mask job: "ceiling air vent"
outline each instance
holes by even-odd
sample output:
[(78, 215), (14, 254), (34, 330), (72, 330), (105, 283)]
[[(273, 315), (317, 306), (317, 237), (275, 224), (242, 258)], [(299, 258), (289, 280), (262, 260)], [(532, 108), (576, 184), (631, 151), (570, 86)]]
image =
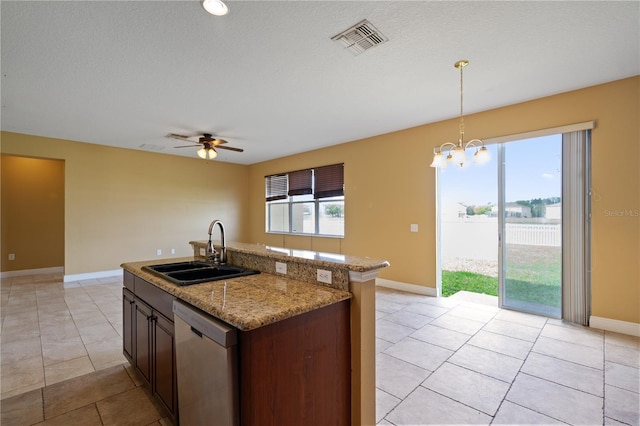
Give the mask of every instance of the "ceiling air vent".
[(355, 55), (362, 53), (367, 50), (385, 42), (389, 39), (379, 32), (370, 22), (365, 19), (352, 27), (333, 37), (330, 39), (343, 43), (345, 47)]

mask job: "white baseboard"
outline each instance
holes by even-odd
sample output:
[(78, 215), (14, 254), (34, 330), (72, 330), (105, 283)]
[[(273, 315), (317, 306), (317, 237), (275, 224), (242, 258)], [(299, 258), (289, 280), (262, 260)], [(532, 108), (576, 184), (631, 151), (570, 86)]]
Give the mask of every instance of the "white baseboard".
[(53, 267), (33, 269), (12, 271), (0, 272), (0, 278), (8, 278), (20, 276), (33, 275), (56, 274), (64, 272), (64, 267), (61, 266), (57, 267)]
[(440, 296), (440, 291), (435, 288), (422, 286), (389, 280), (380, 278), (376, 278), (376, 285), (379, 286), (417, 294), (429, 296), (436, 297)]
[(63, 280), (65, 283), (74, 281), (78, 281), (92, 279), (102, 278), (122, 275), (122, 269), (117, 269), (115, 270), (101, 271), (89, 273), (76, 274), (70, 275), (65, 275)]
[(640, 337), (640, 324), (636, 323), (629, 322), (594, 316), (590, 316), (589, 326), (593, 328), (625, 334)]

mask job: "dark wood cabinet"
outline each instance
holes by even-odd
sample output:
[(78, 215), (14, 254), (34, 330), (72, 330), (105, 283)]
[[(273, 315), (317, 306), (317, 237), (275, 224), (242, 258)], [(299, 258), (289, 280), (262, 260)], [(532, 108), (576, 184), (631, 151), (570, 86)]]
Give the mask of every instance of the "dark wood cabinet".
[(151, 331), (152, 309), (145, 303), (136, 297), (134, 302), (135, 312), (135, 318), (133, 326), (134, 334), (134, 367), (148, 385), (151, 385)]
[(152, 351), (153, 357), (152, 380), (152, 392), (156, 398), (160, 401), (169, 412), (177, 414), (177, 385), (174, 330), (174, 323), (158, 312), (154, 312), (152, 320)]
[(173, 315), (171, 309), (174, 297), (140, 278), (125, 271), (125, 283), (131, 283), (123, 289), (123, 353), (146, 384), (155, 398), (167, 411), (173, 422), (177, 424), (178, 415), (174, 331)]
[[(239, 331), (238, 355), (240, 425), (320, 425), (345, 426), (351, 423), (351, 362), (350, 339), (350, 301), (346, 300), (249, 331)], [(178, 405), (174, 327), (172, 307), (174, 297), (137, 276), (125, 271), (125, 287), (123, 291), (123, 352), (143, 380), (148, 384), (153, 396), (167, 410), (174, 424), (178, 423)]]
[(123, 290), (123, 354), (133, 366), (134, 360), (133, 349), (134, 345), (133, 338), (134, 335), (132, 327), (133, 322), (133, 318), (135, 314), (135, 307), (134, 305), (135, 301), (133, 293), (125, 288)]
[(347, 300), (247, 332), (240, 332), (239, 351), (240, 415), (242, 425), (349, 425), (351, 421), (350, 304)]

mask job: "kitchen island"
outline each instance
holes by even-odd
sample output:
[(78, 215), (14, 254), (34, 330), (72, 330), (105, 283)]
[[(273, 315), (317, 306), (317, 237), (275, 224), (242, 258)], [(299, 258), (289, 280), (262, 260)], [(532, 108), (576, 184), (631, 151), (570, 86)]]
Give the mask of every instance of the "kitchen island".
[[(151, 367), (163, 365), (168, 369), (172, 356), (167, 356), (167, 347), (173, 343), (170, 327), (173, 317), (168, 305), (175, 299), (181, 300), (237, 328), (240, 336), (239, 349), (241, 416), (242, 424), (280, 424), (284, 421), (303, 421), (307, 424), (330, 422), (334, 424), (375, 424), (375, 278), (380, 268), (388, 266), (387, 262), (381, 260), (247, 244), (233, 243), (227, 245), (228, 264), (259, 270), (261, 274), (180, 287), (145, 270), (144, 266), (168, 262), (157, 260), (122, 264), (125, 271), (124, 288), (125, 323), (137, 317), (143, 326), (136, 329), (141, 332), (151, 329), (149, 343), (143, 340), (137, 343), (143, 346), (142, 369), (146, 368), (145, 360), (150, 360)], [(166, 371), (162, 378), (149, 367), (149, 384), (154, 394), (170, 412), (177, 412), (176, 393), (169, 388)], [(124, 327), (125, 355), (135, 365), (138, 361), (135, 353), (136, 337)], [(299, 386), (297, 397), (287, 402), (277, 400), (273, 393), (292, 396), (282, 390), (282, 386)], [(204, 260), (205, 241), (192, 241), (194, 258), (170, 260)], [(159, 351), (160, 355), (144, 354), (144, 347), (158, 348), (158, 344), (164, 344), (165, 349)], [(323, 282), (318, 282), (318, 269), (322, 272)], [(175, 388), (175, 370), (171, 379)], [(286, 275), (275, 270), (281, 271), (284, 263)], [(143, 322), (151, 317), (150, 326)], [(127, 339), (132, 347), (127, 351)], [(151, 299), (159, 306), (151, 306)]]

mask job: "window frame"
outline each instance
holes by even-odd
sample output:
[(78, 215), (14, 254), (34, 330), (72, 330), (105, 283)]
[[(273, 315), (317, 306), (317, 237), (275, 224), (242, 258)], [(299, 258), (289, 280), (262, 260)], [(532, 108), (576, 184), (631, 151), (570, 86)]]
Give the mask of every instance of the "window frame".
[[(291, 172), (274, 174), (265, 177), (265, 189), (266, 193), (265, 206), (265, 233), (307, 236), (313, 236), (331, 238), (344, 238), (345, 234), (344, 222), (342, 225), (342, 233), (333, 234), (331, 233), (320, 233), (322, 225), (322, 220), (328, 216), (321, 211), (323, 205), (333, 202), (341, 205), (342, 209), (341, 217), (344, 218), (345, 198), (343, 190), (341, 195), (328, 196), (324, 195), (318, 196), (315, 185), (315, 170), (322, 169), (326, 170), (333, 167), (338, 167), (342, 170), (339, 179), (344, 186), (344, 163), (338, 163), (333, 165), (313, 168)], [(313, 191), (305, 191), (304, 194), (297, 194), (289, 188), (289, 175), (296, 176), (305, 171), (313, 171)], [(295, 224), (298, 223), (295, 210), (298, 205), (313, 205), (313, 232), (307, 232), (294, 229)], [(271, 185), (270, 178), (279, 179), (285, 174), (287, 177), (287, 185), (286, 196), (275, 199), (269, 197)], [(271, 206), (285, 206), (287, 219), (286, 224), (283, 219), (283, 228), (287, 226), (288, 230), (273, 230), (272, 221), (272, 211)]]

